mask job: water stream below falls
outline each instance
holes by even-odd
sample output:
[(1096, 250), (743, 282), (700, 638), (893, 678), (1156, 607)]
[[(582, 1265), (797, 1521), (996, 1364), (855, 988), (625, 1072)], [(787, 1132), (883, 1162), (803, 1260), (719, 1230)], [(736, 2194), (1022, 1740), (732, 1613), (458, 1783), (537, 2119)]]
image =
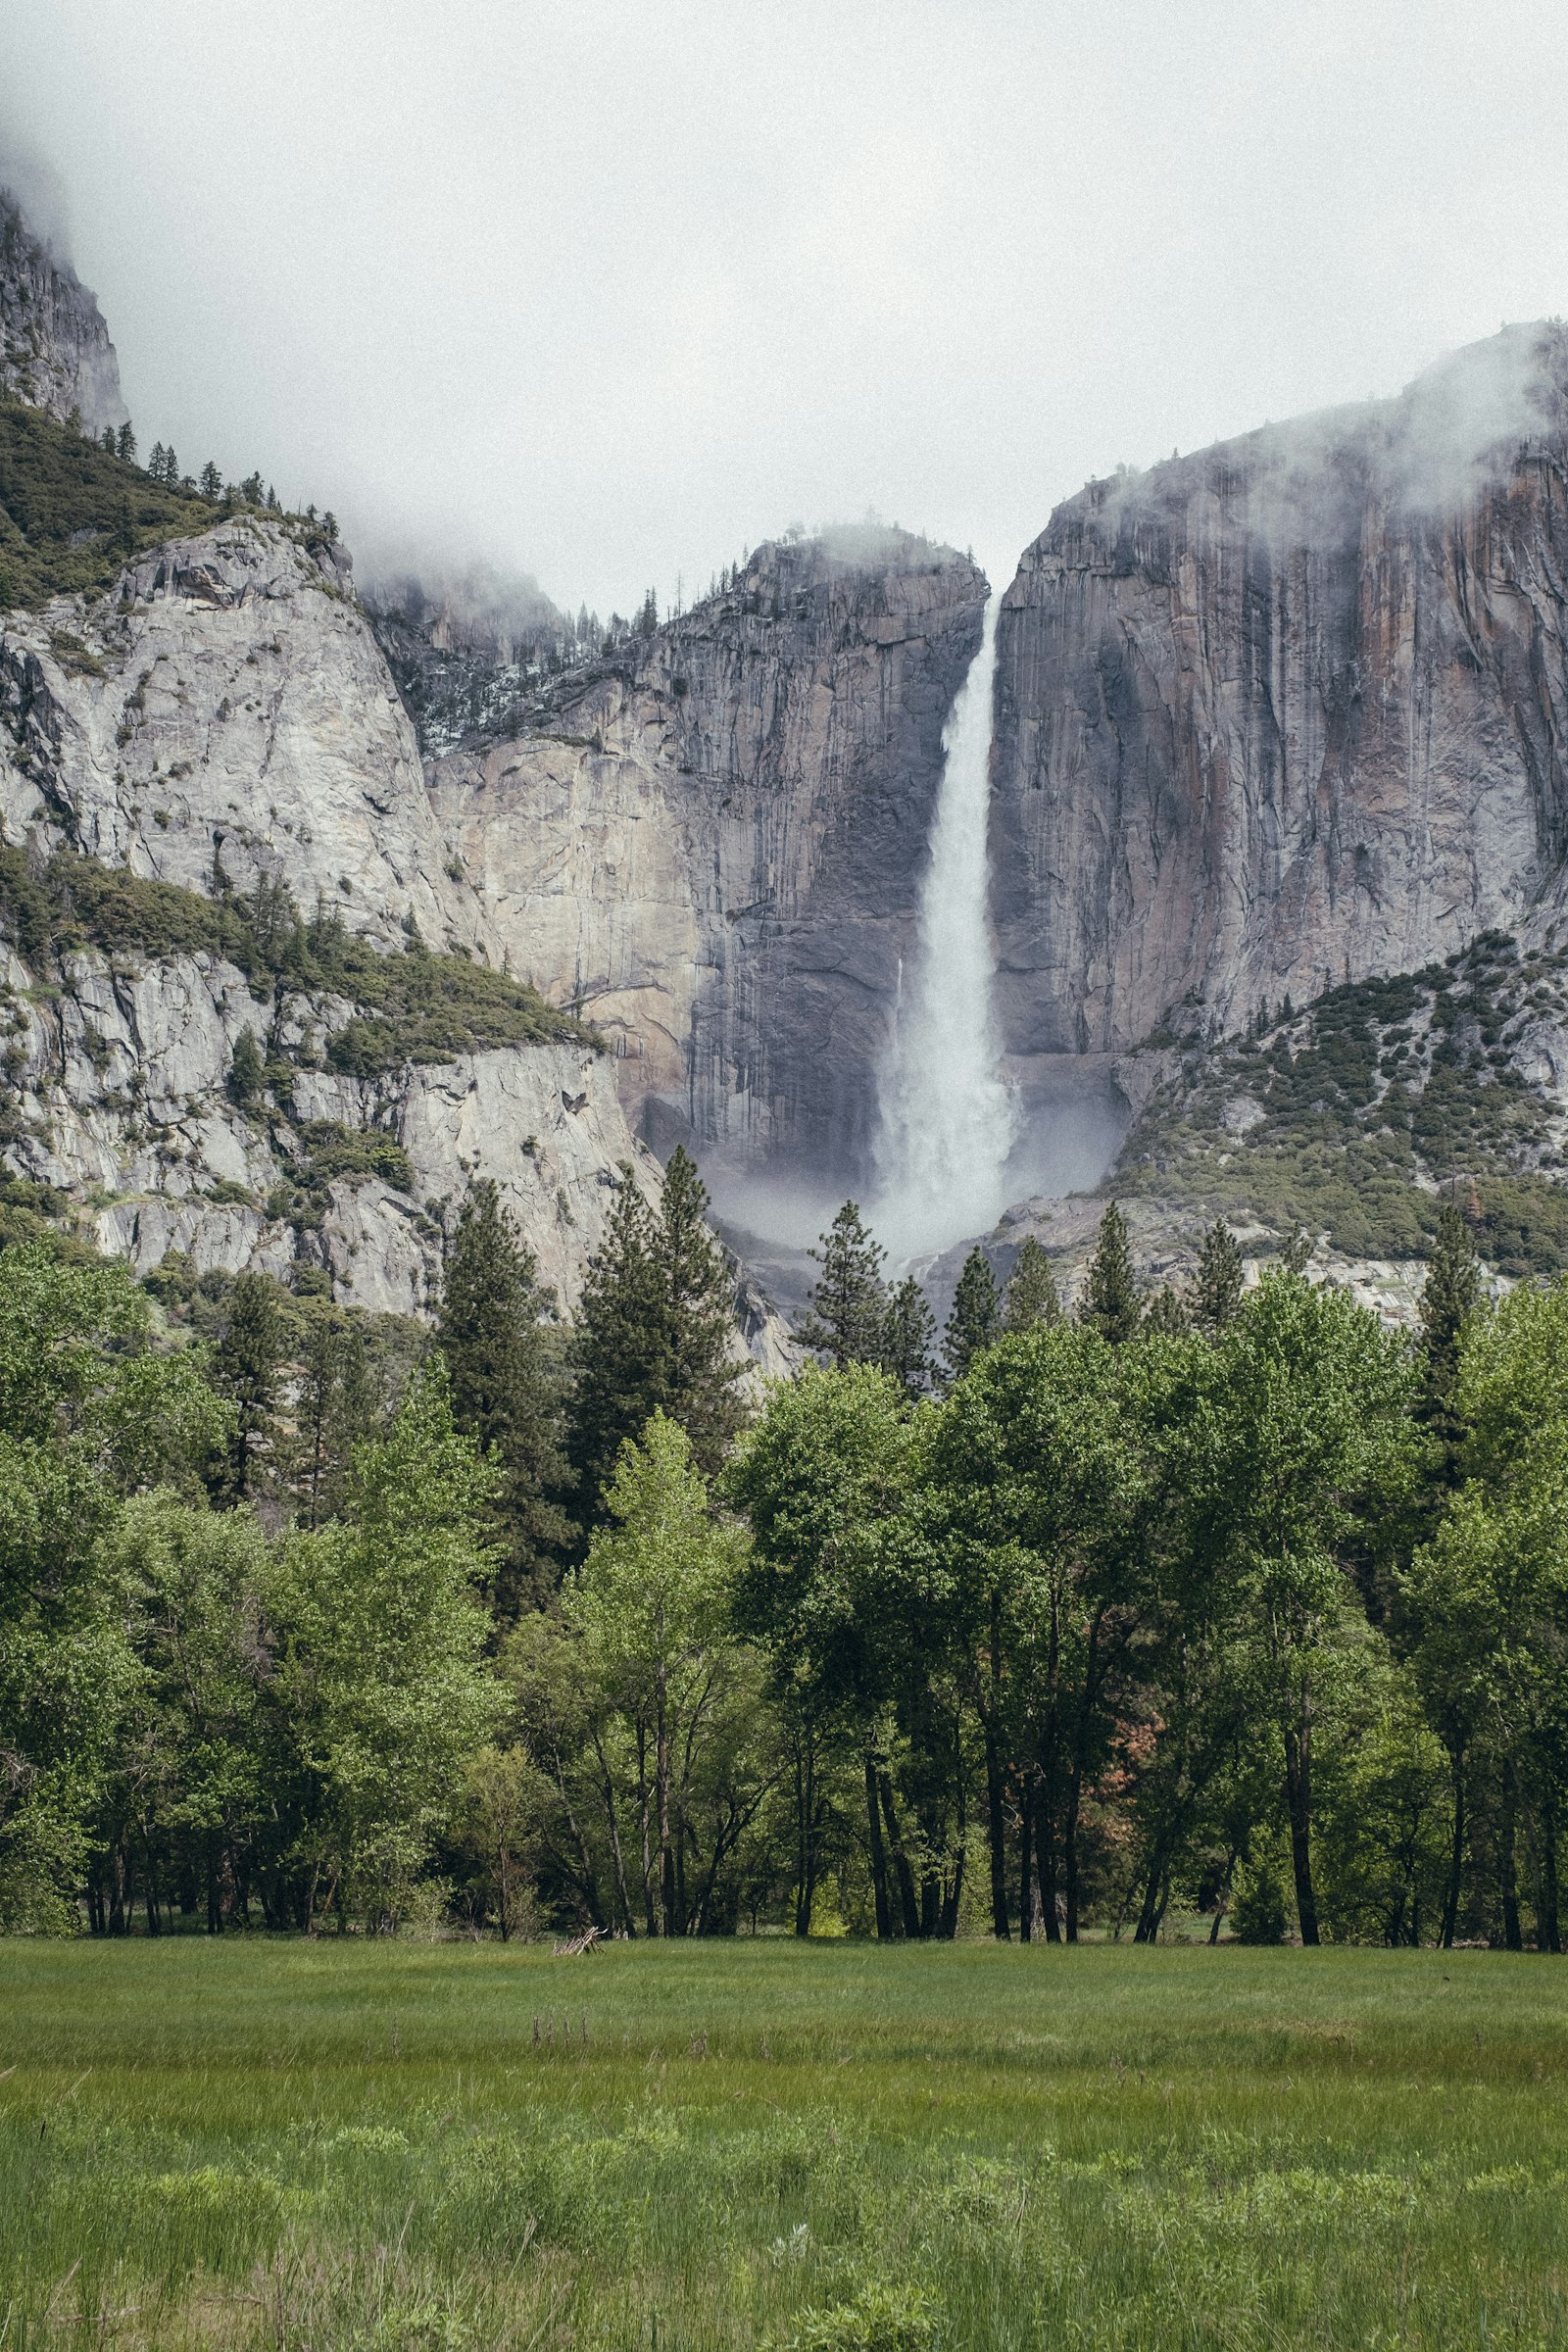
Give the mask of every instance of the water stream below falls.
[(874, 1226), (896, 1262), (923, 1259), (993, 1226), (1006, 1204), (1004, 1173), (1016, 1127), (1016, 1105), (1001, 1071), (1001, 1045), (992, 1003), (995, 962), (988, 916), (988, 848), (989, 773), (998, 600), (994, 595), (986, 608), (981, 643), (943, 732), (944, 764), (919, 909), (918, 945), (911, 968), (902, 973), (893, 1033), (880, 1079)]

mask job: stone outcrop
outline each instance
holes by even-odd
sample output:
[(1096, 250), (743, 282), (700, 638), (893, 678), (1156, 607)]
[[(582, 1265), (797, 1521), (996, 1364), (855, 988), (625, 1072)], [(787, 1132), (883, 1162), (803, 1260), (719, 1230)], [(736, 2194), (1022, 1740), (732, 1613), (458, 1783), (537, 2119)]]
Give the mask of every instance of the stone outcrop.
[[(410, 1065), (373, 1085), (319, 1069), (296, 1069), (286, 1098), (240, 1108), (226, 1090), (234, 1044), (264, 1019), (239, 969), (200, 955), (126, 965), (87, 954), (69, 958), (63, 987), (39, 988), (12, 951), (0, 950), (6, 1015), (4, 1158), (11, 1170), (86, 1201), (100, 1245), (147, 1271), (177, 1249), (201, 1269), (262, 1267), (285, 1278), (298, 1263), (325, 1269), (340, 1302), (381, 1311), (420, 1313), (438, 1289), (444, 1211), (473, 1175), (496, 1179), (563, 1310), (573, 1307), (625, 1164), (650, 1198), (658, 1199), (659, 1168), (627, 1132), (609, 1057), (566, 1042), (476, 1053), (443, 1065)], [(394, 1185), (368, 1173), (311, 1186), (311, 1149), (324, 1127), (400, 1147), (408, 1181)], [(297, 1012), (283, 1046), (341, 1027), (350, 1008), (327, 998)]]
[(0, 394), (45, 409), (63, 420), (74, 413), (93, 433), (125, 421), (116, 353), (94, 296), (28, 227), (14, 197), (0, 187)]
[(708, 1165), (803, 1162), (847, 1183), (864, 1172), (874, 1114), (876, 1074), (913, 932), (947, 716), (979, 641), (986, 584), (971, 561), (898, 532), (865, 532), (761, 548), (722, 593), (554, 688), (514, 739), (459, 751), (430, 766), (431, 797), (449, 850), (479, 890), (497, 946), (555, 1002), (574, 1002), (615, 1043), (624, 1101), (660, 1146), (691, 1138)]
[(1089, 488), (1057, 510), (1006, 591), (1000, 619), (992, 845), (1004, 1032), (1015, 1055), (1118, 1051), (1164, 1030), (1241, 1027), (1257, 1006), (1303, 1002), (1339, 980), (1419, 967), (1493, 926), (1543, 925), (1560, 904), (1568, 818), (1568, 330), (1514, 328), (1431, 371), (1397, 401), (1300, 420)]
[(285, 882), (306, 912), (324, 900), (350, 928), (390, 945), (414, 922), (429, 945), (483, 945), (486, 927), (472, 890), (452, 876), (425, 790), (415, 732), (350, 584), (346, 558), (333, 546), (300, 544), (285, 526), (243, 514), (133, 562), (115, 590), (100, 600), (61, 599), (36, 615), (12, 612), (0, 619), (0, 827), (15, 842), (31, 830), (142, 875), (209, 891), (220, 872), (244, 892), (263, 879)]

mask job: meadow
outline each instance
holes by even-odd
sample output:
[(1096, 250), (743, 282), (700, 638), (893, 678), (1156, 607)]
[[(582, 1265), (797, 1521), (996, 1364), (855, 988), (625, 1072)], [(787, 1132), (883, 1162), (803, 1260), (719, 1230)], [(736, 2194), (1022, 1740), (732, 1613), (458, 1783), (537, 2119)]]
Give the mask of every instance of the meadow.
[(581, 1960), (514, 1944), (173, 1939), (0, 1945), (0, 2344), (453, 2351), (460, 2347), (802, 2347), (804, 2352), (909, 2352), (960, 2347), (1540, 2347), (1567, 2342), (1568, 1982), (1549, 1960), (1486, 1953), (876, 1945), (770, 1940), (620, 1945)]

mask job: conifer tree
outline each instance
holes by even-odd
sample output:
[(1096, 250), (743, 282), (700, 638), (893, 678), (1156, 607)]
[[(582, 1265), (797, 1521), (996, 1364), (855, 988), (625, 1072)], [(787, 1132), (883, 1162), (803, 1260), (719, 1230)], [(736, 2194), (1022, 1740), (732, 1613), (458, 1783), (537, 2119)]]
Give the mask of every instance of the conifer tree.
[(1454, 1483), (1457, 1452), (1465, 1428), (1456, 1403), (1461, 1338), (1465, 1324), (1482, 1297), (1482, 1269), (1468, 1222), (1450, 1200), (1440, 1206), (1427, 1276), (1418, 1305), (1423, 1361), (1422, 1392), (1418, 1414), (1439, 1440), (1443, 1447), (1445, 1484)]
[(227, 1324), (213, 1357), (213, 1385), (235, 1405), (236, 1415), (229, 1450), (219, 1479), (219, 1500), (227, 1505), (237, 1505), (255, 1495), (277, 1439), (276, 1410), (285, 1335), (274, 1284), (267, 1275), (245, 1271), (236, 1278), (228, 1304)]
[(978, 1248), (971, 1250), (960, 1272), (944, 1335), (944, 1352), (950, 1381), (957, 1381), (967, 1373), (976, 1356), (994, 1344), (1002, 1332), (1002, 1301), (992, 1267), (984, 1252)]
[(1117, 1203), (1111, 1202), (1102, 1218), (1095, 1251), (1091, 1260), (1079, 1319), (1113, 1344), (1120, 1344), (1135, 1338), (1140, 1324), (1140, 1300), (1133, 1270), (1127, 1222)]
[(934, 1369), (935, 1320), (920, 1285), (914, 1277), (904, 1278), (889, 1295), (883, 1320), (881, 1366), (896, 1379), (911, 1401), (920, 1398), (930, 1388)]
[(163, 479), (168, 487), (178, 487), (180, 476), (177, 456), (172, 444), (165, 448)]
[(1240, 1312), (1245, 1270), (1240, 1246), (1222, 1218), (1204, 1236), (1196, 1271), (1191, 1309), (1194, 1324), (1212, 1339)]
[(1188, 1306), (1181, 1295), (1171, 1284), (1165, 1283), (1158, 1286), (1143, 1311), (1141, 1330), (1147, 1334), (1180, 1335), (1191, 1329), (1191, 1318)]
[(557, 1500), (568, 1477), (561, 1447), (562, 1396), (551, 1363), (544, 1316), (550, 1298), (538, 1283), (536, 1265), (491, 1179), (474, 1182), (464, 1201), (446, 1260), (435, 1340), (446, 1364), (455, 1427), (477, 1442), (501, 1479), (491, 1504), (498, 1562), (495, 1601), (498, 1616), (514, 1619), (527, 1601), (540, 1599), (552, 1580), (550, 1562), (569, 1541), (570, 1527)]
[(158, 482), (163, 482), (166, 455), (163, 443), (159, 440), (154, 446), (149, 458), (146, 470), (150, 478)]
[(1004, 1331), (1016, 1332), (1060, 1321), (1062, 1312), (1060, 1298), (1049, 1257), (1039, 1239), (1031, 1235), (1024, 1239), (1004, 1295), (1003, 1323)]
[(709, 1199), (690, 1155), (679, 1146), (666, 1166), (660, 1212), (651, 1210), (625, 1167), (603, 1248), (589, 1267), (573, 1347), (576, 1374), (568, 1411), (568, 1456), (576, 1476), (580, 1507), (592, 1517), (625, 1439), (639, 1439), (653, 1413), (662, 1409), (687, 1431), (700, 1468), (717, 1469), (745, 1414), (736, 1387), (744, 1366), (733, 1356), (732, 1274), (705, 1222)]
[(117, 447), (119, 457), (122, 462), (129, 463), (134, 461), (137, 445), (131, 424), (127, 421), (120, 428)]
[(881, 1357), (886, 1298), (880, 1270), (885, 1253), (862, 1222), (858, 1203), (850, 1199), (841, 1207), (827, 1232), (818, 1237), (821, 1247), (808, 1252), (821, 1266), (808, 1313), (796, 1335), (803, 1346), (827, 1358), (836, 1370), (857, 1362), (876, 1363)]
[(114, 428), (106, 425), (103, 429), (100, 439), (100, 445), (106, 454), (113, 456), (117, 453), (118, 444)]
[(210, 459), (203, 466), (199, 479), (201, 495), (210, 500), (217, 500), (222, 493), (222, 478), (215, 461)]
[(253, 1030), (248, 1027), (239, 1034), (232, 1050), (226, 1087), (231, 1100), (243, 1108), (256, 1100), (265, 1082), (266, 1066), (260, 1046)]
[(295, 1410), (298, 1445), (295, 1489), (301, 1524), (313, 1530), (338, 1515), (348, 1489), (354, 1446), (373, 1435), (378, 1400), (361, 1329), (341, 1313), (330, 1309), (315, 1317), (307, 1343)]

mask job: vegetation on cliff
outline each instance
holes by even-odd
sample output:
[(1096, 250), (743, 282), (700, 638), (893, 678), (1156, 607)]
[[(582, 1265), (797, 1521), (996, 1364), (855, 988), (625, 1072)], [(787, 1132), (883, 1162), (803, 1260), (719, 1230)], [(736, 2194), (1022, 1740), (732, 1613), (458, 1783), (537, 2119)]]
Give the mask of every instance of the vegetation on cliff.
[(467, 1053), (560, 1040), (596, 1044), (595, 1034), (573, 1016), (551, 1005), (532, 988), (466, 954), (433, 952), (412, 933), (402, 953), (382, 954), (325, 908), (304, 917), (282, 884), (263, 884), (248, 897), (221, 886), (213, 897), (129, 873), (65, 850), (41, 860), (27, 851), (0, 846), (0, 932), (33, 973), (53, 972), (68, 953), (91, 951), (119, 958), (154, 960), (179, 955), (208, 955), (238, 966), (262, 1004), (303, 995), (339, 997), (355, 1006), (353, 1017), (327, 1040), (327, 1065), (353, 1077), (376, 1078), (405, 1062), (435, 1064)]
[(1507, 934), (1493, 931), (1440, 966), (1338, 987), (1298, 1012), (1286, 1003), (1239, 1040), (1183, 1049), (1179, 1072), (1155, 1096), (1128, 1138), (1118, 1164), (1116, 1188), (1235, 1216), (1254, 1216), (1282, 1231), (1295, 1222), (1350, 1256), (1422, 1257), (1436, 1229), (1441, 1188), (1464, 1194), (1487, 1261), (1510, 1277), (1550, 1274), (1568, 1260), (1568, 1171), (1553, 1111), (1522, 1070), (1535, 1025), (1552, 1030), (1568, 1019), (1568, 950), (1521, 951)]

